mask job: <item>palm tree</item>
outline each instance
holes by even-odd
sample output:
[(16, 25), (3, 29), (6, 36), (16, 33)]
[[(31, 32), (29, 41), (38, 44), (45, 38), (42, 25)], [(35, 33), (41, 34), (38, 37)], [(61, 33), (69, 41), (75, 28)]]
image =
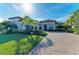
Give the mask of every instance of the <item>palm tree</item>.
[(79, 10), (74, 11), (76, 12), (72, 12), (72, 16), (68, 19), (67, 20), (65, 23), (65, 25), (68, 25), (66, 26), (70, 25), (72, 29), (76, 32), (79, 31)]
[[(30, 25), (34, 28), (30, 29), (33, 31), (35, 30), (36, 32), (36, 28), (38, 21), (36, 20), (34, 20), (28, 16), (24, 16), (22, 19), (22, 23), (26, 25)], [(31, 32), (31, 38), (34, 43), (34, 41), (32, 35), (33, 32)]]
[(33, 19), (27, 16), (24, 16), (22, 19), (22, 23), (26, 25), (29, 25), (33, 26), (33, 29), (30, 30), (33, 30), (37, 25), (38, 21), (37, 20), (33, 20)]

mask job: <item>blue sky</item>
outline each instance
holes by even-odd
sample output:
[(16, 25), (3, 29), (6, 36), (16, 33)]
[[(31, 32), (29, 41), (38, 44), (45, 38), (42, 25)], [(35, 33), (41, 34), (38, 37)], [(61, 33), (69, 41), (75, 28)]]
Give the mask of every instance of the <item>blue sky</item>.
[(27, 15), (34, 19), (40, 20), (47, 19), (53, 19), (54, 20), (59, 19), (63, 19), (59, 21), (65, 21), (63, 20), (64, 18), (65, 17), (67, 16), (70, 15), (70, 13), (78, 9), (79, 9), (79, 4), (75, 3), (77, 4), (73, 3), (72, 4), (70, 3), (71, 4), (67, 3), (40, 3), (32, 4), (34, 3), (30, 4), (24, 4), (20, 3), (22, 4), (18, 3), (20, 4), (15, 3), (17, 4), (13, 3), (8, 4), (10, 3), (3, 3), (5, 4), (0, 4), (0, 20), (1, 22), (4, 17), (5, 19), (11, 17), (18, 16), (22, 16)]

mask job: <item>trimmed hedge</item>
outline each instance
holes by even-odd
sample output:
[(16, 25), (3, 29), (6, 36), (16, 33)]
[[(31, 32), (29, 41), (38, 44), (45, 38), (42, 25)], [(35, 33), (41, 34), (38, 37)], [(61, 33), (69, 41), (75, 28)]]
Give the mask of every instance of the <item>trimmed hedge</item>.
[(37, 35), (46, 36), (47, 34), (47, 32), (39, 30), (34, 31), (28, 30), (29, 31), (24, 30), (26, 31), (9, 31), (5, 32), (8, 34), (13, 33), (17, 33), (26, 34), (33, 35), (31, 34)]
[(47, 32), (39, 30), (40, 31), (33, 31), (33, 34), (37, 35), (46, 36), (47, 34)]

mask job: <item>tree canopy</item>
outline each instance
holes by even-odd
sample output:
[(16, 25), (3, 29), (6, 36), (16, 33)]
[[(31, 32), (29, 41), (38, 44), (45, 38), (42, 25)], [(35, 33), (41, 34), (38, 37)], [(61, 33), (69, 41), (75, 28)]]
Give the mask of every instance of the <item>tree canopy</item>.
[(75, 32), (79, 32), (79, 9), (71, 13), (71, 17), (68, 18), (70, 19), (67, 19), (64, 25), (67, 26), (71, 26), (71, 27)]
[(22, 19), (23, 24), (29, 25), (36, 26), (36, 25), (38, 22), (38, 21), (33, 19), (28, 16), (24, 16)]

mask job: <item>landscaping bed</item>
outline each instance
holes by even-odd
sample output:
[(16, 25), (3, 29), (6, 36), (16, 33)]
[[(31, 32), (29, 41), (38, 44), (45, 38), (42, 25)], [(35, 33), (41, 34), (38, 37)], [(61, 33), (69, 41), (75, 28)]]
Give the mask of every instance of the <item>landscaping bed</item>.
[(16, 55), (21, 54), (19, 55), (23, 54), (22, 55), (28, 54), (43, 38), (43, 36), (39, 35), (28, 35), (16, 33), (10, 34), (12, 33), (9, 34), (0, 34), (0, 55)]

